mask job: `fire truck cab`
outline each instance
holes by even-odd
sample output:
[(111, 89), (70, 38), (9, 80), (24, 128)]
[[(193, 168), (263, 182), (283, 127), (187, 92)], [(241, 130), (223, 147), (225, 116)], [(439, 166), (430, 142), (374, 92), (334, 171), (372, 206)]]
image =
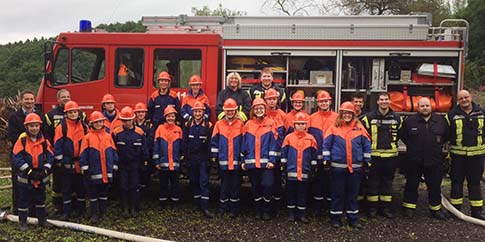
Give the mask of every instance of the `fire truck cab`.
[(45, 74), (39, 90), (37, 102), (47, 111), (57, 104), (56, 91), (60, 89), (70, 90), (73, 99), (87, 112), (101, 109), (101, 97), (108, 92), (116, 96), (118, 108), (141, 101), (146, 102), (153, 91), (157, 89), (156, 77), (160, 71), (168, 71), (172, 77), (171, 86), (182, 97), (187, 93), (189, 76), (199, 74), (204, 83), (202, 87), (214, 108), (218, 92), (225, 87), (225, 76), (231, 72), (237, 72), (243, 77), (243, 87), (247, 88), (258, 82), (261, 68), (272, 67), (275, 82), (285, 88), (288, 96), (297, 90), (304, 90), (307, 112), (316, 108), (315, 96), (318, 90), (324, 89), (332, 94), (335, 109), (355, 93), (363, 93), (366, 97), (366, 110), (373, 109), (376, 105), (377, 94), (381, 92), (391, 92), (392, 109), (406, 114), (414, 111), (417, 98), (427, 95), (433, 99), (435, 111), (446, 112), (454, 105), (456, 93), (463, 85), (464, 62), (467, 46), (467, 27), (446, 27), (444, 21), (440, 27), (431, 27), (427, 16), (414, 15), (404, 16), (239, 17), (190, 17), (182, 15), (174, 17), (143, 17), (143, 23), (147, 29), (147, 33), (123, 33), (91, 32), (60, 33), (54, 44), (45, 47), (46, 57)]

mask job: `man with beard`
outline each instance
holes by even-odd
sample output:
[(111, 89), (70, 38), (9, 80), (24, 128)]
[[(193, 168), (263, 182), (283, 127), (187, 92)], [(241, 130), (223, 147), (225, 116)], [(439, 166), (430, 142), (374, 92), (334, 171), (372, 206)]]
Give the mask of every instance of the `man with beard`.
[(484, 169), (485, 143), (485, 116), (479, 105), (473, 102), (470, 94), (467, 90), (462, 90), (457, 93), (458, 104), (446, 116), (449, 126), (450, 137), (451, 169), (450, 176), (452, 184), (451, 189), (450, 203), (460, 211), (463, 201), (463, 184), (466, 177), (467, 183), (472, 217), (484, 220), (485, 216), (482, 214), (483, 202), (481, 186), (481, 179)]
[(418, 195), (417, 191), (422, 175), (424, 176), (428, 191), (429, 197), (429, 209), (433, 218), (440, 220), (444, 220), (448, 217), (441, 211), (441, 185), (443, 165), (443, 157), (442, 148), (448, 137), (448, 129), (445, 119), (441, 116), (431, 112), (431, 101), (427, 98), (423, 97), (418, 102), (418, 112), (405, 120), (400, 131), (401, 137), (407, 148), (407, 157), (405, 166), (406, 174), (406, 182), (403, 200), (403, 212), (405, 217), (412, 217), (416, 207)]

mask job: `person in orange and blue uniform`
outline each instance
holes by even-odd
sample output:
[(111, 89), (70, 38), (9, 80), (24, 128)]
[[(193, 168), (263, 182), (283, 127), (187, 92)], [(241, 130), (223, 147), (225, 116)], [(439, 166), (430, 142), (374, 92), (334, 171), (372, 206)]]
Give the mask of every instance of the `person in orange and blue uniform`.
[(115, 108), (116, 101), (114, 96), (110, 94), (105, 94), (102, 99), (102, 106), (103, 110), (102, 112), (105, 118), (105, 123), (106, 131), (107, 133), (111, 133), (115, 128), (122, 125), (121, 121), (118, 116), (119, 116), (119, 111)]
[(239, 194), (240, 186), (239, 167), (241, 160), (241, 148), (243, 136), (243, 129), (244, 123), (236, 117), (238, 106), (236, 100), (229, 98), (224, 102), (223, 109), (225, 114), (223, 119), (216, 122), (213, 130), (211, 142), (211, 150), (212, 156), (211, 160), (219, 163), (219, 175), (221, 178), (220, 205), (219, 214), (222, 215), (230, 210), (232, 218), (236, 217), (239, 211)]
[(281, 161), (287, 172), (287, 207), (289, 211), (288, 218), (289, 222), (295, 222), (295, 209), (297, 212), (297, 216), (300, 221), (304, 223), (310, 223), (305, 214), (307, 194), (309, 185), (308, 180), (313, 169), (313, 166), (317, 165), (316, 161), (317, 149), (317, 142), (313, 136), (306, 132), (306, 127), (309, 117), (306, 113), (301, 112), (295, 115), (294, 123), (295, 131), (284, 138), (281, 154)]
[(274, 121), (277, 134), (277, 140), (276, 138), (277, 146), (276, 145), (277, 152), (277, 156), (275, 166), (273, 169), (274, 173), (273, 196), (273, 202), (276, 206), (273, 206), (273, 213), (277, 212), (278, 203), (281, 199), (282, 187), (282, 175), (280, 158), (280, 154), (281, 148), (286, 131), (284, 126), (286, 113), (278, 106), (280, 93), (276, 89), (270, 88), (265, 93), (264, 98), (267, 105), (266, 116)]
[(159, 125), (165, 123), (164, 111), (166, 107), (171, 106), (177, 111), (176, 120), (180, 122), (180, 118), (177, 115), (181, 114), (180, 113), (180, 102), (176, 91), (170, 89), (170, 85), (171, 77), (168, 72), (163, 71), (158, 74), (157, 80), (159, 85), (159, 89), (153, 92), (151, 96), (148, 101), (148, 117), (152, 122), (152, 132), (156, 131)]
[(121, 198), (123, 210), (123, 216), (126, 218), (131, 216), (135, 218), (138, 214), (140, 207), (140, 171), (144, 161), (148, 159), (148, 149), (144, 132), (141, 128), (135, 126), (133, 122), (136, 115), (131, 107), (126, 106), (121, 111), (119, 117), (123, 124), (113, 130), (112, 135), (115, 144), (117, 148), (118, 160), (119, 167)]
[(358, 203), (357, 198), (362, 174), (368, 172), (371, 160), (371, 144), (368, 133), (364, 127), (357, 119), (355, 113), (355, 106), (350, 102), (345, 102), (340, 105), (339, 115), (334, 125), (328, 131), (324, 139), (323, 148), (324, 169), (329, 173), (331, 172), (331, 187), (332, 197), (330, 210), (332, 227), (337, 228), (342, 226), (341, 217), (345, 211), (347, 219), (350, 226), (359, 230), (363, 226), (359, 223), (358, 212)]
[(324, 171), (321, 165), (323, 160), (322, 152), (323, 138), (326, 133), (328, 128), (334, 124), (338, 114), (331, 110), (332, 100), (331, 94), (324, 90), (320, 90), (317, 94), (316, 101), (317, 101), (318, 111), (314, 113), (310, 116), (308, 131), (315, 139), (317, 143), (318, 151), (317, 161), (318, 163), (316, 172), (313, 183), (313, 198), (315, 202), (315, 213), (317, 216), (321, 215), (324, 210), (327, 209), (331, 199), (330, 188), (330, 178)]
[(211, 110), (209, 104), (209, 99), (201, 88), (203, 83), (201, 80), (200, 76), (196, 75), (192, 75), (189, 80), (190, 89), (186, 96), (181, 100), (181, 115), (184, 121), (188, 121), (193, 115), (192, 108), (197, 100), (198, 101), (204, 104), (205, 108), (204, 113), (204, 119), (208, 120), (211, 114)]
[(212, 213), (208, 210), (209, 196), (209, 167), (210, 142), (212, 131), (212, 124), (204, 115), (206, 107), (201, 101), (195, 101), (192, 107), (192, 115), (186, 123), (184, 128), (183, 137), (185, 160), (188, 161), (189, 173), (189, 181), (194, 201), (197, 207), (200, 208), (203, 213), (208, 219), (213, 217)]
[(80, 108), (77, 103), (73, 101), (70, 101), (65, 104), (64, 109), (66, 116), (55, 129), (54, 144), (54, 152), (56, 163), (60, 164), (63, 170), (62, 175), (63, 216), (61, 220), (65, 220), (69, 219), (72, 213), (73, 198), (71, 194), (76, 193), (76, 199), (74, 207), (78, 215), (82, 216), (86, 208), (86, 195), (85, 191), (79, 163), (80, 155), (81, 142), (88, 130), (87, 126), (80, 117)]
[(266, 109), (266, 102), (261, 98), (255, 98), (253, 102), (250, 117), (243, 129), (243, 140), (242, 151), (243, 157), (241, 166), (243, 170), (247, 170), (252, 186), (252, 191), (258, 219), (270, 220), (270, 209), (274, 176), (273, 170), (277, 155), (276, 150), (277, 145), (276, 140), (277, 136), (274, 122), (272, 119), (265, 117)]
[(166, 122), (158, 127), (154, 137), (155, 141), (153, 151), (152, 161), (158, 171), (159, 169), (160, 187), (160, 196), (159, 194), (160, 209), (164, 209), (165, 206), (168, 199), (169, 189), (168, 187), (170, 182), (171, 198), (170, 196), (171, 201), (175, 203), (179, 201), (180, 192), (179, 189), (179, 178), (181, 161), (182, 141), (183, 136), (182, 129), (175, 124), (177, 111), (173, 106), (167, 106), (164, 111), (165, 118)]
[(293, 125), (293, 121), (295, 117), (298, 112), (306, 112), (304, 109), (304, 103), (305, 99), (303, 90), (298, 90), (291, 96), (291, 100), (292, 110), (288, 112), (285, 118), (285, 124), (286, 134), (290, 134), (294, 129)]
[(143, 190), (149, 185), (150, 181), (150, 175), (154, 172), (154, 168), (151, 161), (151, 155), (153, 152), (153, 137), (150, 132), (152, 125), (151, 120), (147, 119), (147, 112), (148, 110), (146, 104), (142, 102), (135, 103), (134, 111), (136, 116), (134, 120), (134, 125), (142, 129), (144, 133), (146, 140), (148, 148), (149, 156), (143, 163), (141, 168), (140, 187)]
[(29, 113), (24, 120), (26, 131), (19, 136), (13, 148), (12, 157), (15, 167), (18, 171), (16, 179), (17, 179), (19, 198), (18, 210), (20, 226), (19, 228), (22, 232), (28, 229), (27, 222), (27, 218), (31, 201), (35, 203), (37, 217), (40, 225), (46, 227), (51, 227), (47, 222), (46, 216), (45, 201), (46, 197), (45, 190), (45, 185), (49, 182), (49, 178), (54, 160), (52, 148), (49, 142), (43, 136), (41, 132), (42, 119), (37, 113)]
[(91, 127), (92, 127), (84, 137), (81, 145), (79, 165), (81, 166), (81, 171), (84, 177), (84, 181), (90, 201), (90, 222), (94, 224), (97, 223), (99, 219), (103, 217), (106, 212), (108, 205), (108, 190), (109, 186), (112, 182), (113, 176), (113, 172), (117, 170), (118, 157), (116, 153), (116, 148), (112, 138), (106, 131), (106, 127), (104, 126), (105, 118), (103, 114), (98, 111), (94, 111), (89, 118)]

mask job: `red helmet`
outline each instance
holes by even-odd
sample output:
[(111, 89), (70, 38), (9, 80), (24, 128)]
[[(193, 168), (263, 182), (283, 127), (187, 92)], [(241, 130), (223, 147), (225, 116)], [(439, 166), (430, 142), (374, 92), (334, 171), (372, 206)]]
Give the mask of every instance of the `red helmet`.
[(102, 99), (102, 103), (116, 103), (116, 101), (113, 95), (109, 94), (105, 94)]
[(233, 98), (229, 98), (225, 100), (223, 106), (223, 110), (236, 110), (238, 107), (236, 100), (233, 99)]
[(169, 73), (165, 71), (161, 71), (163, 72), (160, 72), (157, 78), (157, 80), (159, 80), (163, 79), (171, 81), (171, 78)]
[(252, 103), (252, 108), (253, 108), (258, 105), (262, 105), (266, 107), (266, 103), (263, 99), (258, 97), (259, 98), (255, 98)]
[(331, 100), (332, 98), (330, 94), (325, 90), (320, 90), (317, 95), (316, 101), (317, 99), (317, 101), (326, 100)]
[(126, 107), (122, 108), (120, 113), (119, 118), (122, 120), (131, 120), (135, 118), (135, 114), (132, 108), (128, 106), (124, 106)]
[(272, 98), (276, 98), (274, 97), (278, 98), (280, 94), (279, 93), (278, 91), (273, 88), (269, 88), (271, 89), (266, 90), (264, 98), (267, 99)]
[(353, 103), (349, 101), (347, 101), (343, 103), (340, 106), (339, 112), (340, 111), (347, 111), (351, 112), (355, 114), (355, 107)]
[(300, 91), (296, 91), (292, 96), (291, 101), (305, 101), (304, 96), (304, 94)]
[(24, 124), (25, 125), (32, 123), (37, 123), (41, 124), (43, 123), (41, 118), (38, 114), (34, 113), (30, 113), (25, 117)]
[(135, 107), (134, 112), (145, 111), (145, 112), (148, 111), (146, 104), (142, 102), (139, 102), (135, 104)]
[(102, 120), (105, 120), (106, 119), (102, 113), (98, 111), (93, 111), (95, 112), (92, 112), (89, 118), (90, 123)]
[(72, 101), (68, 101), (65, 105), (64, 108), (64, 112), (72, 111), (73, 110), (80, 110), (80, 108), (78, 104), (74, 101), (70, 100)]
[(306, 113), (302, 112), (298, 112), (295, 116), (295, 120), (294, 118), (293, 123), (307, 123), (309, 119), (309, 115)]
[(200, 76), (196, 75), (192, 75), (189, 80), (189, 85), (202, 84), (202, 82)]
[(204, 103), (200, 102), (201, 101), (196, 101), (193, 106), (192, 109), (193, 110), (204, 110), (206, 109)]
[(177, 113), (176, 109), (172, 106), (167, 106), (164, 110), (164, 116), (168, 116), (166, 115), (173, 113)]

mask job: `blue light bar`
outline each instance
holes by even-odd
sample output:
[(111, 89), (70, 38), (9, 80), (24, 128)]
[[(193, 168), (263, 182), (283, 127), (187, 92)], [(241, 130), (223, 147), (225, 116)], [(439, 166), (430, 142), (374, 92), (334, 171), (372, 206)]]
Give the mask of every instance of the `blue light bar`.
[(91, 21), (87, 20), (80, 20), (79, 32), (92, 32), (92, 30)]

